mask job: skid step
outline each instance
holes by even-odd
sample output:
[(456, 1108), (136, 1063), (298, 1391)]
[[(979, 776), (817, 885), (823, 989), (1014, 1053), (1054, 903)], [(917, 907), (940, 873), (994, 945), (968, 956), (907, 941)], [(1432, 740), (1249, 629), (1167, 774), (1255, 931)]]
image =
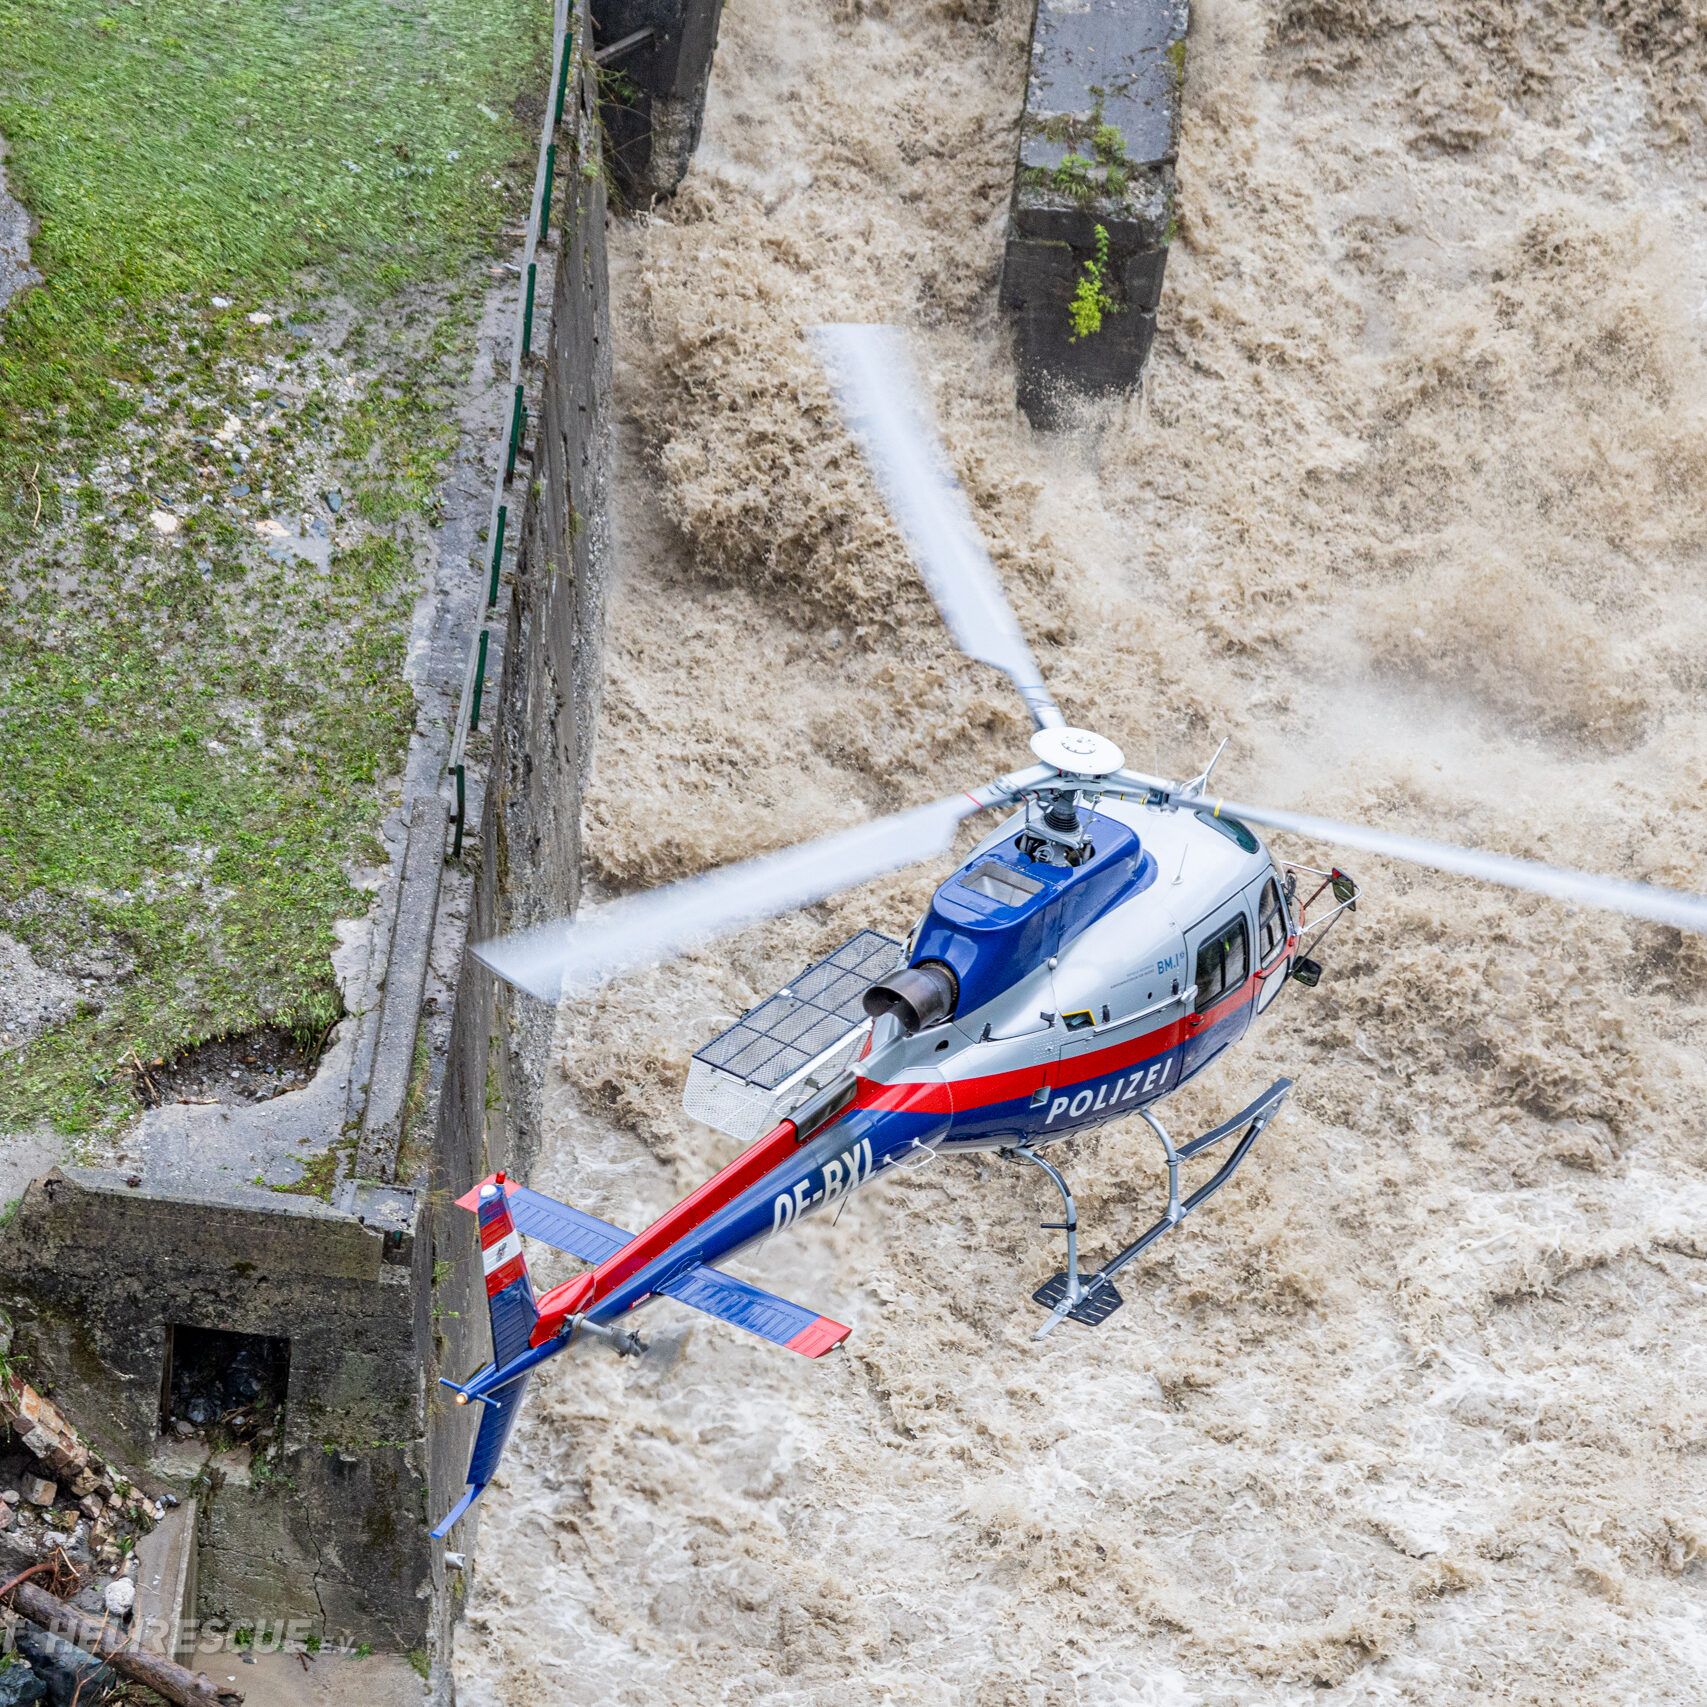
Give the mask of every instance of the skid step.
[[(1111, 1282), (1104, 1282), (1086, 1295), (1082, 1295), (1076, 1305), (1065, 1312), (1065, 1318), (1089, 1327), (1099, 1326), (1123, 1305), (1123, 1298)], [(1062, 1270), (1050, 1278), (1032, 1294), (1034, 1301), (1054, 1313), (1068, 1297), (1068, 1274)], [(1081, 1294), (1094, 1277), (1082, 1273), (1079, 1277)]]

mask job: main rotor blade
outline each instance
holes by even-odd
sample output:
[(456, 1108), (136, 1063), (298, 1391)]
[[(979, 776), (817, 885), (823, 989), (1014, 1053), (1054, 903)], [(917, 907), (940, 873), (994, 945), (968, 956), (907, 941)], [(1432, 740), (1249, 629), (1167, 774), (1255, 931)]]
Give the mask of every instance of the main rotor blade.
[(1219, 800), (1175, 794), (1175, 803), (1204, 806), (1244, 821), (1300, 834), (1320, 841), (1516, 889), (1530, 891), (1707, 935), (1707, 897), (1625, 880), (1299, 814)]
[(921, 391), (899, 329), (881, 325), (837, 324), (817, 326), (810, 332), (847, 427), (857, 441), (918, 568), (957, 646), (966, 654), (1007, 673), (1040, 729), (1064, 725), (998, 580), (965, 497), (925, 411)]
[(706, 940), (808, 905), (948, 850), (961, 819), (1014, 798), (1016, 781), (1036, 782), (1044, 766), (975, 790), (874, 820), (845, 831), (612, 902), (572, 919), (563, 919), (474, 946), (474, 956), (505, 980), (548, 1002), (664, 960)]

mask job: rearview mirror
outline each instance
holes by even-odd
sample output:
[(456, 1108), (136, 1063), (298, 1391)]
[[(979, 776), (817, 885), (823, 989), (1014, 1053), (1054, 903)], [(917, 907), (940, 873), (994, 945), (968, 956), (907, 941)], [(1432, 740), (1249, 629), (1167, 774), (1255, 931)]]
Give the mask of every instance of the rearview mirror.
[(1308, 958), (1300, 958), (1294, 964), (1291, 977), (1308, 988), (1314, 988), (1320, 983), (1323, 967), (1318, 963)]
[(1332, 891), (1337, 901), (1344, 905), (1354, 906), (1357, 893), (1357, 886), (1353, 879), (1343, 872), (1335, 870), (1331, 882)]

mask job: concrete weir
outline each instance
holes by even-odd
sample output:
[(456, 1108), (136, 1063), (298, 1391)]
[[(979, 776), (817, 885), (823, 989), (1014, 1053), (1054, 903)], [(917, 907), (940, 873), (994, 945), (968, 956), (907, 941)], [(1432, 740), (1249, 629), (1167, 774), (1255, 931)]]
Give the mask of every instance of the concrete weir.
[[(1116, 394), (1138, 381), (1153, 339), (1174, 215), (1174, 182), (1188, 13), (1186, 0), (1039, 0), (1000, 288), (1000, 303), (1015, 327), (1019, 403), (1036, 426), (1057, 425), (1071, 397)], [(1100, 328), (1074, 323), (1075, 296), (1095, 302)]]

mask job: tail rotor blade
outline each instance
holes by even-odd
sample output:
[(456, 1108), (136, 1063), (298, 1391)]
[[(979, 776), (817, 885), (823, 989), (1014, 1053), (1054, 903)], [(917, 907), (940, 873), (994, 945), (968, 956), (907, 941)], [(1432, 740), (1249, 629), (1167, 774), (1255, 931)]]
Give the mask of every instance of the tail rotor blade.
[(922, 394), (899, 329), (880, 325), (837, 324), (815, 327), (810, 333), (849, 431), (855, 437), (941, 615), (961, 651), (1008, 674), (1040, 729), (1064, 725), (998, 580), (964, 494), (949, 465), (923, 406)]
[(1529, 891), (1707, 935), (1707, 897), (1626, 880), (1329, 820), (1256, 806), (1175, 795), (1176, 803), (1206, 806), (1237, 819), (1310, 837), (1316, 840), (1507, 887)]
[[(961, 819), (1015, 797), (1014, 777), (898, 813), (835, 834), (613, 902), (574, 919), (560, 920), (476, 946), (472, 953), (499, 976), (543, 1000), (594, 987), (615, 976), (661, 962), (701, 942), (814, 903), (948, 850)], [(1030, 771), (1017, 775), (1035, 782)]]

